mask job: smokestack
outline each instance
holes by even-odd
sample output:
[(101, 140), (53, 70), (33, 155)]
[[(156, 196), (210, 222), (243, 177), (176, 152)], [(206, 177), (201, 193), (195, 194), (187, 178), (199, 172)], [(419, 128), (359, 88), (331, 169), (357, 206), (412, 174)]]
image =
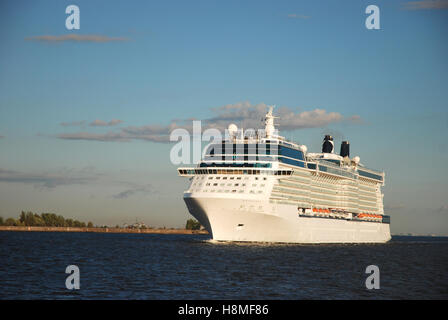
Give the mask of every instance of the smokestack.
[(343, 157), (350, 157), (350, 145), (348, 141), (343, 141), (341, 144), (340, 155)]
[(325, 135), (325, 137), (322, 146), (322, 152), (325, 153), (332, 153), (334, 148), (333, 137), (329, 135)]

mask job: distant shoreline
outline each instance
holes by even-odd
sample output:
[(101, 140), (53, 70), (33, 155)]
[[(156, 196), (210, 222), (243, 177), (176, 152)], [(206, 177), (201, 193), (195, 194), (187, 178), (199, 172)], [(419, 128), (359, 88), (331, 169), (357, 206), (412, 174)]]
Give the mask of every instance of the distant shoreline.
[(91, 227), (93, 228), (85, 227), (48, 227), (26, 226), (0, 226), (0, 231), (11, 231), (34, 232), (78, 232), (101, 233), (133, 233), (156, 234), (208, 234), (207, 230), (198, 230), (176, 229), (163, 229), (159, 228), (151, 229), (150, 228), (144, 229), (118, 228), (113, 227), (111, 228)]

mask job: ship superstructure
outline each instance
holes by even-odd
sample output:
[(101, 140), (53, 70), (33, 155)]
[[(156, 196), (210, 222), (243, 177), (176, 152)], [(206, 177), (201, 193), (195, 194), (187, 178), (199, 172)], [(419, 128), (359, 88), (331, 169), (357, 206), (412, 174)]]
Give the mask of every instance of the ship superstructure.
[(294, 143), (277, 134), (274, 124), (273, 108), (271, 107), (265, 117), (265, 129), (247, 135), (233, 124), (229, 125), (227, 138), (218, 143), (212, 143), (206, 147), (205, 156), (195, 168), (178, 168), (179, 174), (192, 180), (189, 189), (183, 193), (189, 211), (209, 232), (215, 240), (308, 243), (332, 243), (387, 242), (390, 238), (390, 217), (384, 214), (382, 187), (384, 183), (385, 173), (362, 166), (359, 157), (350, 158), (350, 146), (347, 140), (342, 142), (340, 153), (336, 155), (333, 138), (329, 135), (325, 136), (321, 153), (309, 153), (306, 146)]

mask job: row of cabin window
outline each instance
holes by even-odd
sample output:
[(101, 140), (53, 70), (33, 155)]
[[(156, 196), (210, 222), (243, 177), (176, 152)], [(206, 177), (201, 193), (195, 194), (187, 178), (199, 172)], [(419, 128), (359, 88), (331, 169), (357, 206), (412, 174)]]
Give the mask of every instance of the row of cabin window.
[[(202, 162), (200, 163), (200, 167), (226, 167), (245, 168), (270, 168), (272, 167), (272, 163), (254, 163), (242, 162), (242, 160), (237, 160), (239, 161), (234, 160), (236, 161), (230, 163), (220, 162), (214, 162), (210, 163)], [(210, 159), (212, 161), (216, 159)], [(206, 159), (204, 160), (207, 160), (207, 156)]]
[(179, 170), (181, 174), (194, 174), (198, 175), (205, 174), (241, 174), (258, 175), (262, 174), (269, 175), (291, 175), (293, 171), (285, 170), (248, 170), (226, 169), (183, 169)]
[[(191, 190), (194, 191), (200, 192), (198, 191), (205, 192), (209, 192), (214, 193), (212, 192), (221, 193), (228, 193), (231, 191), (232, 193), (236, 193), (238, 190), (238, 193), (244, 193), (244, 191), (243, 189), (237, 190), (235, 189), (231, 190), (227, 189), (223, 190), (214, 190), (216, 189), (208, 190), (204, 190), (196, 189), (198, 190)], [(257, 193), (260, 194), (264, 192), (262, 190), (258, 190), (256, 193), (255, 190), (250, 190), (249, 193), (253, 194)]]
[(284, 146), (275, 144), (229, 144), (222, 143), (224, 144), (214, 144), (210, 146), (206, 152), (206, 155), (238, 154), (242, 154), (246, 155), (250, 154), (273, 155), (282, 155), (298, 160), (304, 160), (304, 155), (302, 151)]
[[(206, 183), (206, 186), (218, 186), (218, 183), (213, 183), (213, 185), (210, 183)], [(234, 183), (233, 186), (237, 187), (241, 184), (238, 183)], [(220, 183), (219, 186), (224, 186), (227, 184), (223, 183)], [(242, 183), (241, 186), (241, 187), (245, 187), (246, 185), (246, 183)], [(257, 187), (257, 184), (252, 184), (252, 187)], [(260, 184), (260, 187), (265, 187), (265, 184)], [(232, 184), (233, 183), (228, 183), (227, 186), (232, 186)], [(196, 185), (195, 183), (192, 185)]]
[[(225, 180), (229, 178), (229, 180), (234, 180), (236, 177), (236, 180), (241, 180), (241, 177), (237, 177), (229, 176), (231, 177), (224, 176), (223, 175), (222, 180)], [(214, 179), (219, 180), (222, 178), (219, 176), (216, 177), (210, 176), (207, 178), (210, 180)], [(255, 177), (255, 180), (258, 180), (259, 178), (260, 177)], [(243, 179), (247, 180), (250, 178), (246, 177)], [(267, 178), (265, 177), (263, 177), (263, 180), (267, 180)]]

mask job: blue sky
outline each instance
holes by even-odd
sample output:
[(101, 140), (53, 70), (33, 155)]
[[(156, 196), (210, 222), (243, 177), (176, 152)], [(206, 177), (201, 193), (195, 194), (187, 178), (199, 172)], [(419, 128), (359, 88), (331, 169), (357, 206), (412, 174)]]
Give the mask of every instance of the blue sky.
[[(332, 133), (339, 142), (343, 138), (350, 140), (352, 155), (359, 155), (365, 165), (386, 170), (385, 204), (387, 212), (392, 215), (392, 232), (448, 234), (447, 132), (448, 122), (448, 41), (448, 1), (87, 1), (3, 1), (0, 5), (0, 164), (0, 216), (17, 216), (21, 210), (52, 212), (100, 224), (120, 224), (138, 219), (155, 226), (182, 227), (189, 216), (181, 196), (188, 183), (176, 176), (176, 167), (169, 162), (170, 144), (157, 142), (147, 133), (155, 128), (163, 135), (168, 125), (187, 119), (216, 119), (225, 116), (224, 106), (256, 106), (264, 103), (286, 108), (297, 116), (317, 109), (325, 110), (323, 123), (297, 127), (281, 133), (307, 145), (310, 151), (319, 150), (323, 133)], [(71, 4), (80, 6), (81, 30), (67, 30), (65, 8)], [(380, 8), (380, 30), (367, 30), (365, 8), (373, 3)], [(42, 36), (58, 37), (62, 41), (42, 40)], [(72, 35), (78, 36), (80, 41), (69, 41)], [(101, 125), (90, 126), (97, 119)]]

